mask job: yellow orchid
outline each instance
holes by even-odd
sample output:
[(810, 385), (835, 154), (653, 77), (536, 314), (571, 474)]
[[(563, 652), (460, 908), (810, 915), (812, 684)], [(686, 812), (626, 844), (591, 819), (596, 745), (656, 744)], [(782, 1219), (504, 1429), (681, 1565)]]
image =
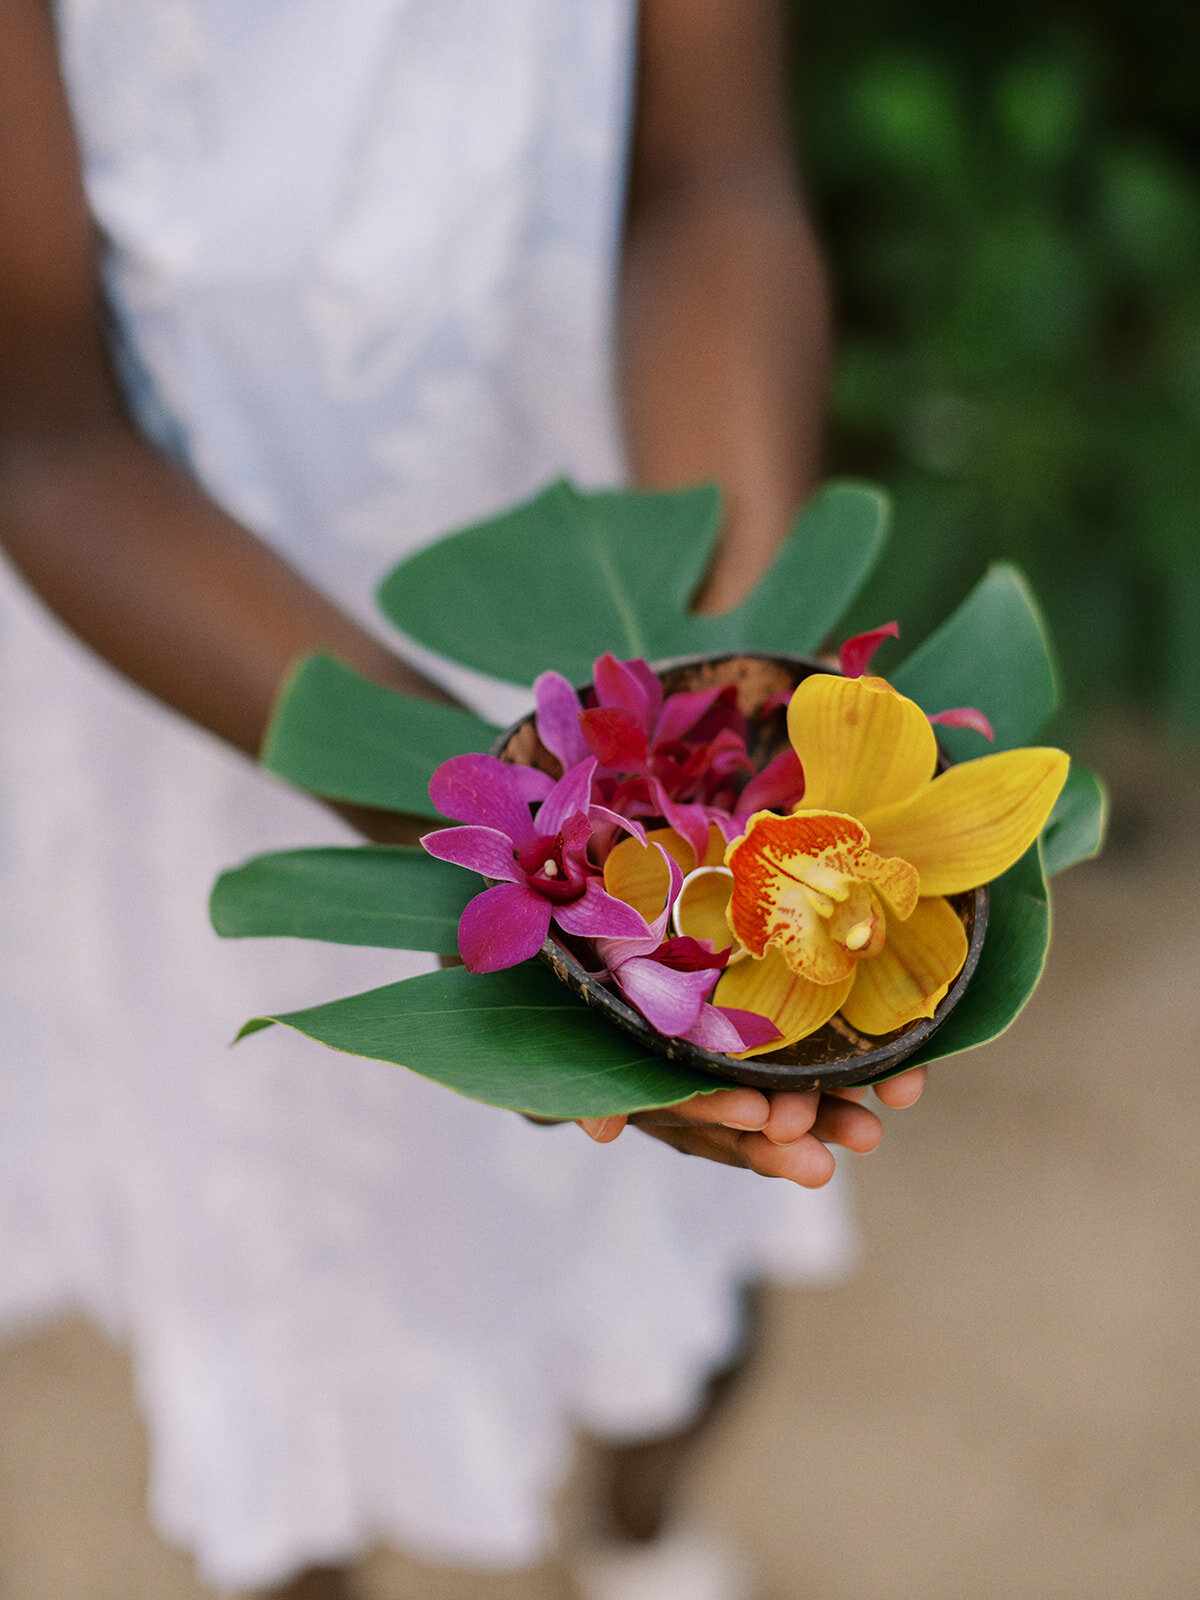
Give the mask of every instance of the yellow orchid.
[[(814, 1031), (839, 1011), (853, 1027), (868, 1035), (882, 1035), (933, 1012), (964, 964), (968, 944), (961, 920), (946, 898), (989, 882), (1014, 863), (1040, 833), (1066, 779), (1069, 757), (1054, 748), (1026, 748), (988, 755), (937, 774), (937, 741), (926, 714), (881, 678), (815, 674), (801, 682), (788, 707), (788, 732), (806, 777), (802, 804), (786, 817), (762, 811), (750, 816), (743, 834), (726, 847), (715, 827), (703, 862), (672, 829), (653, 834), (689, 875), (675, 909), (678, 931), (736, 951), (713, 996), (714, 1003), (769, 1016), (783, 1036), (762, 1050), (778, 1050)], [(649, 915), (662, 908), (667, 874), (660, 854), (627, 839), (611, 853), (605, 870), (607, 891)]]

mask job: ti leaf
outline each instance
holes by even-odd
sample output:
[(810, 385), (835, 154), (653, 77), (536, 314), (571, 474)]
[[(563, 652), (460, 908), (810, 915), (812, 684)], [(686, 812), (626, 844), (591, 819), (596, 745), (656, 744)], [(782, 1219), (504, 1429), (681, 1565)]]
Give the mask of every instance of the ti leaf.
[(1043, 857), (1047, 876), (1052, 876), (1079, 862), (1097, 856), (1102, 849), (1107, 825), (1108, 797), (1102, 782), (1092, 770), (1073, 761), (1066, 783), (1052, 812), (1043, 834)]
[(428, 793), (429, 779), (435, 767), (455, 753), (487, 750), (500, 730), (466, 712), (400, 694), (370, 681), (328, 655), (313, 655), (300, 662), (287, 680), (274, 710), (261, 757), (264, 767), (304, 789), (328, 798), (422, 816), (437, 817)]
[(880, 491), (857, 484), (832, 484), (815, 496), (798, 520), (773, 567), (744, 605), (722, 616), (694, 616), (687, 611), (708, 563), (720, 524), (720, 494), (711, 487), (665, 492), (580, 492), (560, 481), (516, 509), (431, 545), (392, 570), (379, 589), (379, 601), (387, 616), (415, 640), (478, 670), (524, 684), (551, 667), (579, 685), (590, 681), (594, 658), (608, 649), (620, 657), (658, 658), (747, 647), (803, 654), (819, 645), (853, 598), (883, 546), (888, 503)]
[(260, 856), (218, 878), (211, 897), (210, 913), (214, 929), (223, 937), (288, 936), (346, 944), (447, 953), (457, 949), (457, 925), (467, 902), (482, 889), (479, 877), (431, 857), (422, 850), (398, 845), (299, 849)]
[(956, 1007), (923, 1049), (884, 1077), (983, 1045), (1006, 1031), (1031, 997), (1044, 969), (1050, 938), (1050, 906), (1037, 842), (1017, 863), (991, 884), (989, 921), (979, 964)]
[(1056, 678), (1044, 623), (1022, 575), (1010, 565), (993, 566), (962, 603), (931, 636), (888, 677), (895, 687), (918, 703), (927, 714), (969, 705), (986, 713), (996, 734), (991, 747), (969, 730), (938, 727), (939, 738), (955, 761), (1030, 743), (1057, 704)]
[(672, 1064), (667, 1058), (644, 1051), (633, 1039), (598, 1017), (539, 963), (533, 962), (492, 974), (474, 975), (459, 967), (416, 977), (337, 1001), (248, 1023), (239, 1037), (277, 1021), (335, 1050), (397, 1064), (484, 1103), (548, 1117), (601, 1116), (657, 1107), (727, 1086)]

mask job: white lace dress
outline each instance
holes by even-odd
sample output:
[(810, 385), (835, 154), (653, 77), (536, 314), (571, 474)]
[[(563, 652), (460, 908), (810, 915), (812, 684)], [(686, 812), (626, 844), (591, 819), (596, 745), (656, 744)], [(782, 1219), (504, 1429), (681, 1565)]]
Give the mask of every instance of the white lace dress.
[[(208, 931), (205, 898), (215, 872), (254, 851), (347, 837), (321, 807), (267, 779), (99, 667), (6, 576), (0, 589), (0, 726), (6, 778), (0, 818), (0, 1318), (10, 1327), (81, 1305), (132, 1348), (153, 1443), (153, 1510), (165, 1535), (194, 1549), (214, 1583), (258, 1585), (383, 1536), (429, 1558), (502, 1566), (536, 1559), (575, 1426), (631, 1437), (685, 1418), (701, 1378), (735, 1338), (735, 1283), (754, 1273), (829, 1276), (847, 1260), (847, 1229), (837, 1188), (811, 1194), (682, 1157), (634, 1132), (601, 1149), (572, 1127), (540, 1130), (387, 1066), (332, 1054), (278, 1029), (226, 1050), (244, 1017), (352, 992), (420, 970), (428, 958), (285, 941), (223, 945)], [(230, 508), (365, 619), (372, 582), (407, 548), (565, 472), (587, 484), (619, 478), (605, 362), (633, 34), (629, 0), (60, 0), (57, 16), (128, 384), (143, 424)], [(482, 688), (476, 700), (502, 717), (514, 692)]]

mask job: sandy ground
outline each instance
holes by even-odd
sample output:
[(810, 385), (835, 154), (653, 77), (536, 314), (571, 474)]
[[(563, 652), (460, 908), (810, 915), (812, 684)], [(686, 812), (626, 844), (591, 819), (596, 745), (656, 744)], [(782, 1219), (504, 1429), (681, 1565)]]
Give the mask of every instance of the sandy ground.
[[(1200, 879), (1200, 776), (1132, 736), (1110, 736), (1098, 757), (1117, 790), (1117, 844), (1105, 862), (1067, 874), (1056, 893), (1056, 943), (1043, 989), (1005, 1041), (943, 1069), (919, 1112), (892, 1118), (884, 1149), (858, 1166), (866, 1258), (855, 1280), (833, 1291), (771, 1293), (763, 1356), (691, 1475), (687, 1511), (729, 1529), (757, 1553), (769, 1600), (1190, 1600), (1200, 1595), (1200, 1143), (1195, 1090), (1200, 1060)], [(84, 1324), (69, 1321), (0, 1350), (0, 1600), (205, 1600), (187, 1558), (156, 1539), (144, 1514), (144, 1447), (124, 1360)], [(570, 1592), (556, 1567), (499, 1579), (420, 1568), (389, 1552), (375, 1552), (361, 1570), (367, 1600), (566, 1600)]]

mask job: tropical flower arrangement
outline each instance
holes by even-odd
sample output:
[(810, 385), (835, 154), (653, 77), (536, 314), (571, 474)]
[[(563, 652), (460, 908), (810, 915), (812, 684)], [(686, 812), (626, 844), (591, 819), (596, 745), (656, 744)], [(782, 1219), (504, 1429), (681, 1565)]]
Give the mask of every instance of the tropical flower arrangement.
[[(886, 503), (865, 485), (831, 485), (805, 511), (773, 570), (742, 608), (718, 618), (687, 613), (720, 517), (714, 491), (583, 495), (558, 483), (524, 506), (449, 537), (397, 567), (380, 588), (382, 607), (411, 636), (480, 670), (534, 685), (535, 712), (505, 733), (460, 712), (394, 695), (322, 656), (301, 663), (284, 690), (263, 755), (268, 767), (322, 796), (445, 819), (414, 847), (370, 846), (275, 853), (222, 876), (213, 894), (213, 924), (225, 935), (286, 935), (459, 954), (465, 964), (287, 1015), (253, 1020), (243, 1034), (278, 1020), (332, 1047), (402, 1064), (479, 1099), (550, 1117), (607, 1115), (665, 1104), (735, 1081), (797, 1086), (868, 1080), (979, 1044), (1006, 1028), (1031, 993), (1043, 965), (1050, 926), (1044, 875), (1100, 848), (1104, 799), (1096, 778), (1056, 749), (1023, 744), (1054, 705), (1053, 676), (1038, 615), (1017, 573), (994, 568), (944, 627), (886, 678), (870, 673), (875, 650), (899, 633), (895, 623), (846, 640), (836, 663), (797, 657), (825, 639), (881, 548)], [(679, 655), (690, 657), (653, 669), (646, 657)], [(602, 645), (582, 671), (581, 651)]]

